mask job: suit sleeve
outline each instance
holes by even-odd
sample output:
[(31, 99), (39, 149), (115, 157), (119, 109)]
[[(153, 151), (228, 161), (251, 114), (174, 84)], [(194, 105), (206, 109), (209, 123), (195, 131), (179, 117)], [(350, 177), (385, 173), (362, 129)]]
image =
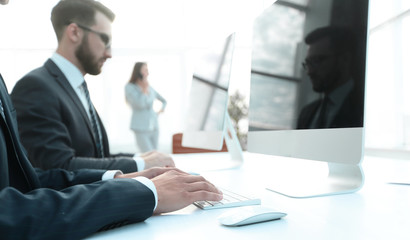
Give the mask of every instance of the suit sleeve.
[(74, 170), (86, 168), (112, 170), (120, 170), (126, 173), (137, 171), (137, 166), (135, 162), (131, 157), (125, 156), (116, 156), (104, 158), (105, 159), (80, 156), (77, 155), (70, 137), (70, 132), (67, 126), (71, 124), (64, 115), (77, 113), (71, 113), (61, 109), (61, 100), (55, 91), (48, 86), (47, 81), (41, 79), (41, 76), (33, 75), (23, 78), (15, 86), (11, 95), (13, 103), (17, 111), (18, 127), (22, 142), (27, 151), (33, 166), (45, 169), (61, 168), (73, 171)]
[(162, 107), (161, 110), (165, 110), (167, 103), (166, 99), (162, 96), (155, 90), (153, 89), (155, 93), (156, 97), (156, 99), (157, 99), (162, 103)]
[(29, 237), (31, 239), (80, 239), (100, 230), (115, 226), (143, 221), (152, 215), (154, 206), (154, 196), (151, 190), (139, 182), (132, 179), (115, 179), (117, 180), (101, 181), (89, 184), (73, 186), (60, 191), (44, 188), (40, 188), (24, 194), (11, 187), (6, 187), (0, 191), (0, 232), (3, 237), (7, 236), (8, 239), (25, 239)]
[(79, 184), (86, 184), (101, 181), (102, 177), (106, 170), (83, 169), (75, 171), (68, 171), (61, 169), (53, 169), (45, 171), (37, 168), (35, 170), (40, 182), (42, 188), (50, 188), (56, 190), (60, 190), (72, 186)]

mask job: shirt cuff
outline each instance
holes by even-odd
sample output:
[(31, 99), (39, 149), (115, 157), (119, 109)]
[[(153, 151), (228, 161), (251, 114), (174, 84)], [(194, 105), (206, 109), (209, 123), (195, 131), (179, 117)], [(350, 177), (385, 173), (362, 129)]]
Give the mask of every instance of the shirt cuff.
[(147, 187), (153, 192), (155, 199), (155, 205), (153, 210), (154, 212), (157, 207), (158, 199), (157, 192), (156, 188), (152, 181), (145, 177), (139, 176), (141, 177), (136, 177), (132, 179), (134, 179), (145, 185)]
[(123, 174), (123, 172), (119, 170), (109, 170), (105, 172), (102, 176), (102, 180), (105, 180), (114, 179), (115, 175), (118, 174)]
[(141, 171), (145, 169), (145, 161), (138, 153), (134, 155), (133, 158), (135, 160), (137, 167), (138, 171)]

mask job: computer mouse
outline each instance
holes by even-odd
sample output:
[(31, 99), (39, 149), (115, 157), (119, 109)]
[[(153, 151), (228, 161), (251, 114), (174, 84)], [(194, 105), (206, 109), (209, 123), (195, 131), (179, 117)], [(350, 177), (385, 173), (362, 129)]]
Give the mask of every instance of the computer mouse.
[(280, 212), (272, 208), (264, 206), (260, 205), (256, 206), (239, 207), (224, 213), (218, 217), (219, 222), (223, 225), (230, 226), (239, 226), (269, 221), (279, 219), (286, 216), (287, 214), (283, 212)]

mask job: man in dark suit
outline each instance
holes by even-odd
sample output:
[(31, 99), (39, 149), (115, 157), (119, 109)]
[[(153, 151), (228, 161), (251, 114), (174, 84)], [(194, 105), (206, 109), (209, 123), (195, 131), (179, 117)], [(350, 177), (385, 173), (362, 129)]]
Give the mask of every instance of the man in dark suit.
[(314, 91), (321, 94), (321, 98), (306, 105), (302, 110), (298, 119), (297, 128), (301, 129), (320, 128), (363, 127), (363, 105), (364, 101), (363, 96), (363, 79), (357, 76), (361, 74), (355, 74), (356, 68), (355, 64), (357, 40), (358, 40), (352, 32), (345, 27), (329, 26), (314, 30), (306, 36), (305, 41), (309, 46), (307, 57), (303, 65), (307, 71), (309, 77)]
[[(108, 229), (119, 225), (143, 221), (154, 213), (158, 214), (173, 211), (184, 207), (195, 201), (204, 200), (219, 201), (222, 197), (219, 191), (211, 184), (200, 176), (192, 176), (174, 168), (153, 168), (139, 172), (123, 174), (119, 171), (112, 171), (83, 169), (74, 172), (58, 169), (46, 171), (34, 169), (28, 160), (17, 131), (16, 112), (12, 104), (3, 80), (0, 74), (0, 231), (2, 239), (78, 239), (83, 238), (99, 230)], [(74, 1), (81, 1), (88, 4), (97, 4), (90, 0), (67, 0), (63, 2)], [(9, 0), (0, 0), (0, 4), (6, 4)]]
[(44, 169), (60, 168), (71, 170), (86, 168), (105, 169), (119, 169), (125, 172), (139, 171), (157, 166), (175, 166), (171, 157), (154, 151), (140, 155), (124, 154), (111, 155), (107, 136), (104, 126), (91, 102), (84, 78), (86, 74), (96, 75), (100, 73), (104, 62), (111, 57), (111, 24), (115, 17), (114, 13), (104, 6), (97, 8), (90, 7), (80, 1), (69, 1), (53, 9), (51, 18), (58, 42), (58, 48), (51, 58), (41, 67), (32, 71), (22, 78), (15, 86), (11, 95), (13, 103), (16, 109), (20, 135), (23, 143), (34, 166)]

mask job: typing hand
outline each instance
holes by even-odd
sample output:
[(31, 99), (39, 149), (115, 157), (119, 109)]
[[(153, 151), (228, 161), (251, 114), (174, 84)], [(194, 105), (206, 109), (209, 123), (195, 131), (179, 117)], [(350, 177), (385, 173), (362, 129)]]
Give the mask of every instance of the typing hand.
[(154, 214), (158, 214), (175, 211), (183, 208), (191, 204), (196, 201), (220, 201), (223, 197), (222, 193), (212, 184), (201, 176), (196, 176), (176, 170), (170, 170), (152, 179), (153, 182), (157, 190), (158, 198), (158, 204)]
[(142, 154), (141, 157), (144, 159), (145, 163), (145, 169), (148, 169), (154, 167), (175, 167), (175, 164), (172, 158), (168, 155), (156, 151), (153, 151)]

